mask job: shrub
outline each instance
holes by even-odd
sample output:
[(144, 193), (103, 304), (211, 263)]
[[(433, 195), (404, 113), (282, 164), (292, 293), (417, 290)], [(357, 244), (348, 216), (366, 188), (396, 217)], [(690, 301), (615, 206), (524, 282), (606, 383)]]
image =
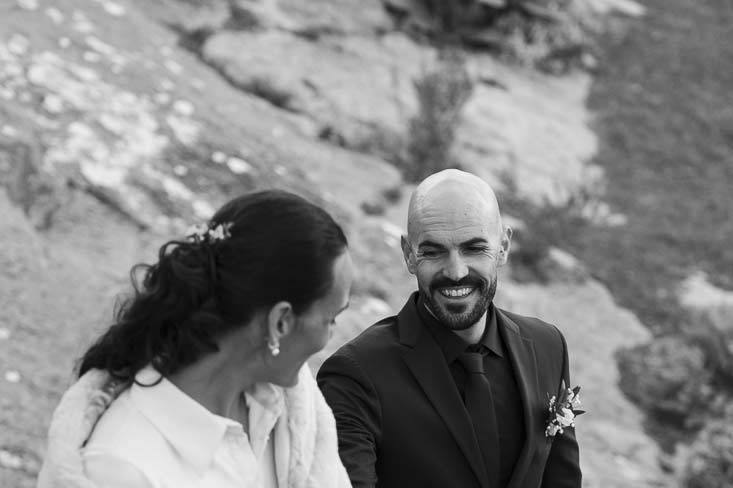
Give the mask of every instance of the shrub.
[(461, 112), (473, 89), (473, 83), (465, 67), (465, 61), (457, 51), (450, 50), (442, 53), (438, 61), (437, 67), (414, 82), (418, 103), (418, 111), (409, 121), (406, 152), (399, 162), (405, 181), (416, 182), (437, 171), (457, 166), (451, 154), (455, 136), (455, 132)]
[(726, 327), (721, 327), (724, 315), (719, 310), (713, 309), (711, 310), (690, 312), (682, 329), (685, 336), (689, 338), (689, 342), (702, 350), (705, 355), (707, 369), (713, 373), (715, 384), (733, 395), (733, 329)]
[(397, 185), (392, 187), (384, 189), (382, 192), (382, 195), (386, 201), (390, 204), (395, 204), (399, 202), (402, 197), (402, 185)]
[(551, 243), (545, 235), (530, 228), (531, 229), (515, 229), (512, 248), (510, 256), (511, 274), (513, 280), (520, 283), (529, 282), (538, 282), (542, 284), (547, 284), (550, 280), (550, 276), (546, 268), (545, 263), (549, 257), (549, 252), (551, 247)]
[(367, 215), (375, 216), (379, 216), (385, 214), (386, 208), (383, 201), (376, 201), (366, 201), (361, 203), (360, 207), (363, 212)]
[(620, 350), (616, 355), (620, 376), (620, 388), (631, 399), (660, 420), (680, 429), (696, 429), (700, 427), (708, 411), (714, 393), (711, 384), (714, 374), (708, 367), (705, 351), (684, 336), (666, 336), (656, 338), (650, 343)]
[(23, 210), (35, 228), (42, 230), (47, 230), (53, 226), (57, 214), (69, 201), (72, 196), (67, 187), (69, 183), (66, 178), (62, 178), (43, 168), (43, 157), (44, 147), (26, 135), (22, 140), (6, 140), (0, 133), (0, 189), (5, 188), (10, 199)]
[(500, 195), (500, 205), (504, 212), (519, 219), (524, 224), (519, 228), (514, 229), (513, 243), (509, 262), (514, 280), (520, 282), (535, 282), (546, 283), (552, 280), (555, 266), (552, 262), (551, 249), (555, 247), (562, 249), (568, 249), (568, 236), (583, 232), (588, 224), (583, 215), (583, 208), (591, 198), (591, 194), (598, 191), (583, 187), (561, 204), (557, 204), (546, 200), (541, 204), (536, 204), (520, 198), (516, 183), (510, 176), (505, 175), (502, 179), (504, 187)]
[(711, 422), (703, 429), (693, 444), (684, 471), (683, 483), (686, 488), (729, 488), (733, 479), (733, 416), (728, 418)]
[[(619, 351), (616, 357), (620, 374), (620, 386), (623, 392), (647, 412), (647, 427), (665, 449), (671, 450), (676, 443), (689, 441), (690, 436), (701, 429), (709, 430), (710, 420), (726, 416), (733, 419), (733, 406), (729, 405), (733, 394), (733, 350), (725, 331), (717, 330), (703, 314), (692, 314), (684, 318), (686, 324), (679, 332), (655, 338), (653, 342)], [(708, 454), (705, 446), (715, 441), (716, 435), (702, 433), (696, 442), (696, 459), (686, 468), (694, 480), (688, 486), (698, 487), (723, 486), (718, 484), (700, 484), (706, 478), (699, 465), (709, 463), (704, 459)], [(725, 462), (718, 459), (712, 463)], [(712, 466), (712, 472), (719, 468)]]
[(593, 68), (596, 60), (589, 53), (591, 46), (589, 32), (600, 29), (600, 23), (591, 17), (595, 13), (579, 0), (409, 0), (400, 2), (386, 1), (387, 9), (392, 12), (402, 28), (420, 37), (426, 37), (440, 44), (452, 45), (458, 43), (477, 48), (488, 48), (523, 64), (536, 65), (542, 69), (558, 72), (577, 66)]

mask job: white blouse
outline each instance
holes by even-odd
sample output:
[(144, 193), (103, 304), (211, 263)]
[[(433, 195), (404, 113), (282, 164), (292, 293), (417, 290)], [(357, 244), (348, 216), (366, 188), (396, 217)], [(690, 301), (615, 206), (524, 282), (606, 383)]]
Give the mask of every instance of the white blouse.
[[(87, 476), (100, 488), (194, 488), (218, 488), (277, 487), (273, 445), (270, 435), (284, 408), (283, 394), (280, 388), (267, 384), (257, 385), (253, 392), (245, 394), (249, 412), (249, 432), (245, 433), (241, 424), (233, 420), (213, 414), (164, 378), (156, 386), (145, 387), (134, 384), (117, 398), (100, 419), (83, 451), (84, 466)], [(149, 366), (139, 372), (135, 379), (142, 384), (153, 384), (161, 375)]]

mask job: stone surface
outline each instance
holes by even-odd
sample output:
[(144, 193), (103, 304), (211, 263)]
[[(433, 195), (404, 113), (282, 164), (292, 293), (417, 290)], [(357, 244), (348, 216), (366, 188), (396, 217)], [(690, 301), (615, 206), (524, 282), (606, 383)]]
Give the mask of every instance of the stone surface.
[(709, 321), (723, 332), (733, 334), (733, 291), (727, 290), (717, 287), (709, 282), (705, 273), (699, 272), (691, 275), (681, 283), (678, 292), (680, 303), (694, 313), (706, 316)]
[[(366, 182), (378, 182), (377, 187), (398, 182), (397, 171), (375, 158), (347, 151), (316, 140), (317, 128), (303, 118), (282, 112), (256, 98), (237, 92), (195, 60), (170, 48), (174, 34), (135, 14), (133, 28), (152, 30), (157, 44), (151, 53), (142, 54), (130, 46), (130, 35), (124, 35), (118, 43), (111, 28), (109, 33), (83, 34), (83, 40), (105, 56), (105, 63), (124, 67), (121, 76), (107, 77), (104, 70), (53, 51), (51, 39), (31, 39), (17, 35), (10, 37), (17, 46), (0, 43), (0, 56), (3, 60), (4, 86), (22, 88), (45, 100), (39, 108), (28, 102), (23, 108), (32, 112), (43, 122), (41, 134), (48, 148), (42, 155), (43, 170), (59, 182), (69, 181), (96, 194), (142, 226), (180, 230), (179, 219), (206, 219), (223, 197), (213, 190), (230, 191), (240, 179), (250, 185), (253, 180), (270, 177), (303, 192), (312, 193), (336, 208), (342, 188), (361, 200), (353, 201), (353, 210), (376, 189), (370, 186), (350, 184), (354, 180), (339, 170), (344, 161), (351, 161), (363, 172)], [(198, 148), (218, 145), (232, 156), (248, 163), (248, 171), (241, 171), (241, 165), (213, 167), (193, 172), (185, 165), (198, 164), (197, 160), (172, 161), (181, 151), (196, 153)], [(203, 79), (207, 85), (208, 103), (202, 107), (192, 100), (199, 99)], [(100, 18), (80, 13), (73, 18), (92, 24)], [(144, 66), (143, 58), (159, 60), (163, 66)], [(234, 124), (221, 124), (222, 118), (232, 117), (235, 112), (238, 118)], [(54, 23), (51, 19), (40, 17), (35, 22)], [(91, 9), (90, 13), (101, 17), (108, 14)], [(28, 69), (14, 69), (15, 65), (26, 65)], [(11, 133), (14, 129), (8, 126), (2, 133)], [(309, 190), (322, 184), (321, 190)]]
[[(38, 8), (16, 8), (16, 2), (0, 3), (0, 166), (3, 187), (19, 159), (9, 148), (29, 138), (39, 147), (33, 168), (67, 191), (50, 226), (40, 232), (19, 198), (6, 198), (0, 189), (0, 332), (0, 426), (2, 430), (0, 486), (32, 487), (50, 412), (72, 377), (73, 362), (110, 319), (114, 293), (128, 289), (127, 270), (134, 262), (152, 260), (158, 244), (187, 225), (206, 216), (222, 201), (251, 189), (275, 187), (293, 190), (325, 206), (346, 227), (359, 276), (351, 308), (340, 320), (331, 345), (312, 361), (314, 367), (333, 349), (382, 316), (395, 313), (416, 285), (405, 269), (399, 245), (410, 186), (380, 218), (364, 217), (360, 205), (401, 184), (396, 169), (370, 153), (381, 138), (402, 137), (416, 108), (413, 81), (431, 68), (436, 52), (393, 31), (378, 3), (353, 0), (273, 1), (160, 1), (58, 0), (49, 14), (50, 2), (24, 2)], [(563, 198), (583, 183), (584, 162), (594, 148), (584, 107), (587, 78), (545, 78), (476, 57), (468, 65), (479, 84), (459, 130), (459, 157), (490, 182), (513, 175), (523, 198)], [(520, 312), (536, 314), (560, 324), (572, 347), (575, 377), (583, 387), (590, 412), (582, 418), (588, 427), (581, 431), (587, 486), (627, 486), (622, 480), (651, 485), (657, 478), (654, 448), (641, 430), (639, 412), (618, 394), (612, 349), (645, 340), (643, 330), (631, 315), (615, 307), (607, 292), (596, 284), (555, 284), (551, 288), (510, 286), (502, 280), (503, 303)]]
[[(405, 138), (409, 119), (417, 110), (413, 82), (435, 66), (435, 52), (397, 33), (376, 37), (324, 36), (312, 41), (286, 31), (266, 30), (245, 32), (220, 31), (209, 38), (203, 47), (203, 57), (238, 86), (267, 98), (276, 98), (288, 109), (311, 117), (332, 138), (350, 147), (367, 147), (381, 137)], [(508, 179), (515, 184), (522, 197), (540, 204), (547, 202), (562, 204), (580, 191), (602, 187), (603, 173), (588, 163), (597, 149), (596, 137), (588, 127), (590, 117), (585, 102), (591, 80), (588, 75), (580, 74), (560, 78), (532, 73), (504, 65), (486, 56), (475, 55), (467, 59), (475, 80), (480, 80), (466, 106), (457, 133), (456, 157), (459, 163), (499, 187)], [(616, 222), (619, 218), (605, 212), (598, 218)]]
[(463, 122), (458, 132), (458, 157), (462, 164), (478, 172), (487, 179), (500, 186), (507, 180), (512, 182), (522, 197), (539, 204), (549, 203), (562, 204), (582, 188), (592, 184), (603, 175), (588, 165), (597, 148), (596, 135), (587, 127), (591, 116), (584, 105), (592, 79), (588, 75), (580, 73), (561, 78), (527, 72), (513, 67), (507, 67), (486, 56), (475, 56), (470, 62), (478, 80), (491, 80), (491, 84), (479, 83), (464, 110)]
[(552, 281), (581, 282), (589, 278), (588, 270), (585, 267), (576, 257), (565, 251), (556, 247), (551, 247), (548, 252), (547, 263), (547, 271)]
[(392, 21), (383, 7), (381, 0), (324, 0), (304, 2), (297, 0), (237, 0), (235, 4), (237, 8), (252, 15), (259, 27), (280, 28), (308, 36), (315, 36), (335, 33), (353, 35), (371, 35), (392, 30)]
[(231, 3), (227, 0), (187, 1), (173, 0), (158, 0), (151, 2), (144, 0), (133, 0), (137, 7), (144, 11), (146, 15), (168, 25), (174, 26), (178, 30), (189, 34), (198, 31), (210, 31), (223, 28), (231, 16)]
[(587, 0), (587, 7), (594, 9), (596, 12), (604, 14), (611, 13), (620, 13), (628, 16), (635, 17), (643, 16), (646, 12), (646, 8), (640, 3), (633, 0)]
[[(409, 119), (417, 110), (413, 81), (434, 67), (435, 53), (398, 33), (378, 37), (329, 35), (306, 39), (287, 30), (221, 31), (213, 35), (203, 47), (203, 57), (239, 86), (267, 97), (277, 96), (288, 109), (306, 114), (350, 147), (365, 147), (380, 137), (405, 137)], [(599, 170), (587, 164), (596, 151), (596, 138), (588, 128), (589, 115), (584, 105), (591, 79), (587, 74), (578, 74), (561, 78), (533, 73), (499, 63), (487, 56), (475, 55), (468, 58), (469, 66), (478, 84), (464, 111), (463, 120), (458, 129), (456, 155), (459, 163), (500, 187), (509, 178), (523, 196), (537, 203), (563, 203), (582, 189), (594, 187), (604, 177)], [(354, 91), (361, 95), (357, 98), (350, 96)]]
[(407, 117), (415, 108), (412, 79), (420, 74), (421, 65), (432, 56), (432, 52), (418, 47), (402, 34), (397, 33), (378, 37), (331, 37), (311, 41), (287, 32), (277, 31), (249, 32), (224, 32), (213, 35), (203, 47), (203, 58), (219, 69), (238, 86), (268, 98), (268, 92), (287, 94), (286, 108), (312, 117), (323, 128), (327, 128), (353, 147), (363, 145), (378, 131), (401, 133), (405, 130)]
[(570, 353), (571, 383), (581, 386), (582, 407), (588, 412), (578, 419), (576, 431), (581, 448), (581, 466), (584, 472), (584, 488), (626, 488), (630, 486), (673, 486), (672, 480), (659, 469), (660, 448), (644, 433), (643, 413), (618, 390), (620, 376), (614, 356), (617, 349), (637, 345), (649, 340), (649, 333), (633, 314), (617, 306), (608, 291), (600, 284), (592, 280), (582, 284), (556, 283), (546, 287), (535, 285), (515, 285), (500, 279), (496, 301), (498, 305), (520, 314), (539, 317), (557, 326), (565, 335)]
[(699, 272), (691, 275), (680, 285), (679, 295), (681, 304), (688, 307), (698, 309), (703, 309), (709, 307), (723, 306), (733, 308), (733, 291), (727, 290), (717, 287), (709, 282), (705, 273)]

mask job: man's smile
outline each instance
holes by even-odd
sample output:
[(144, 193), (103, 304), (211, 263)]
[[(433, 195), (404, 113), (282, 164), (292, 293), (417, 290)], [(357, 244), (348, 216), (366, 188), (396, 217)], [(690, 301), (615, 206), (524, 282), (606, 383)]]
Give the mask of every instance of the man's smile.
[(468, 296), (474, 292), (476, 288), (472, 286), (463, 286), (459, 287), (441, 287), (436, 290), (444, 297), (454, 299), (459, 299), (464, 298)]

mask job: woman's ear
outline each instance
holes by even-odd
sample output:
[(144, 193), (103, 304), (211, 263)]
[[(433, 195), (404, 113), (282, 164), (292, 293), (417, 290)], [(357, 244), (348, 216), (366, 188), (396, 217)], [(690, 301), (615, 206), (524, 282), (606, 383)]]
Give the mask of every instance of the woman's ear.
[(266, 340), (268, 347), (273, 355), (279, 354), (280, 341), (294, 331), (295, 327), (295, 315), (291, 304), (286, 301), (280, 301), (271, 307), (267, 315), (267, 333)]

